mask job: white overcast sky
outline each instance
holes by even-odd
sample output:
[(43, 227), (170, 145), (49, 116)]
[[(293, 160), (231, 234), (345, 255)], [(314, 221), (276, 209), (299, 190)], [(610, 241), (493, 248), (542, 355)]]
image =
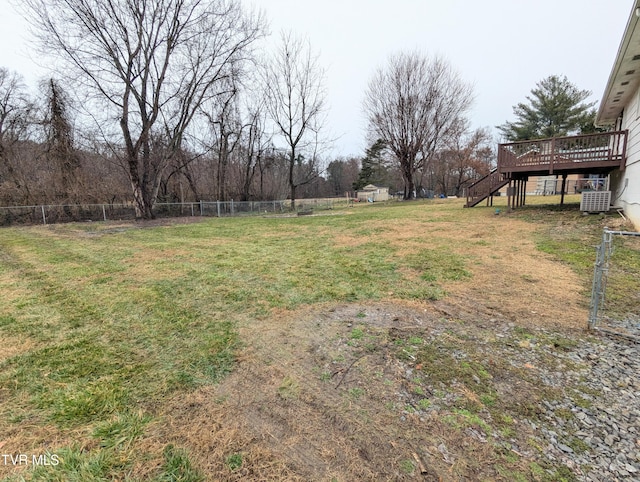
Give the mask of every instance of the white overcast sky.
[[(330, 135), (337, 138), (333, 155), (361, 155), (366, 147), (365, 135), (366, 121), (361, 109), (363, 93), (374, 71), (385, 63), (389, 55), (404, 50), (417, 50), (445, 57), (466, 81), (473, 84), (476, 97), (470, 116), (472, 127), (493, 127), (513, 119), (512, 106), (525, 99), (537, 82), (550, 75), (564, 75), (580, 88), (592, 91), (592, 100), (601, 100), (634, 0), (609, 0), (605, 2), (578, 0), (315, 0), (244, 0), (248, 4), (252, 3), (265, 11), (274, 39), (284, 29), (307, 37), (327, 72)], [(36, 66), (35, 55), (29, 48), (27, 27), (8, 0), (0, 0), (0, 65), (23, 74), (29, 85), (35, 85), (37, 77), (47, 75)]]

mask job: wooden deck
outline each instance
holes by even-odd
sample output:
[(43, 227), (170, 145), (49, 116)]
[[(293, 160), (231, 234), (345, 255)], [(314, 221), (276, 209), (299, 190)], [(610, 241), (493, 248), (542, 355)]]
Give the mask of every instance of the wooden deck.
[(506, 144), (500, 144), (498, 148), (498, 169), (500, 173), (507, 174), (520, 172), (532, 175), (547, 175), (563, 173), (581, 173), (594, 171), (598, 172), (607, 171), (623, 167), (626, 159), (626, 131), (615, 132), (517, 142)]
[(503, 186), (516, 181), (519, 185), (530, 176), (557, 175), (565, 179), (568, 174), (598, 174), (603, 177), (616, 169), (624, 169), (626, 161), (627, 130), (614, 132), (598, 133), (585, 135), (542, 139), (499, 144), (497, 167), (491, 174), (471, 185), (468, 190), (467, 207), (471, 207), (492, 196)]

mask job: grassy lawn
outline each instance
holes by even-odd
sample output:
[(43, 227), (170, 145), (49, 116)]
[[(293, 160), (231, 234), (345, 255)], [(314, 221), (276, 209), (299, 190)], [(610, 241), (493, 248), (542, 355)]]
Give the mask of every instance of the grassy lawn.
[[(134, 467), (148, 463), (154, 466), (144, 477), (155, 480), (204, 480), (205, 476), (190, 460), (188, 449), (163, 442), (141, 451), (137, 443), (163, 410), (166, 402), (204, 387), (216, 385), (235, 369), (237, 352), (247, 343), (237, 330), (240, 323), (257, 327), (280, 313), (324, 303), (348, 303), (386, 300), (425, 303), (441, 299), (475, 282), (483, 262), (473, 254), (475, 248), (500, 253), (500, 229), (491, 223), (516, 223), (520, 226), (531, 225), (534, 241), (541, 253), (568, 264), (576, 271), (585, 290), (589, 286), (592, 264), (603, 221), (596, 216), (584, 217), (577, 213), (525, 208), (514, 214), (495, 214), (495, 208), (462, 209), (459, 200), (359, 206), (322, 216), (207, 219), (196, 223), (154, 226), (121, 223), (92, 223), (0, 229), (0, 434), (0, 453), (14, 454), (56, 454), (59, 464), (22, 470), (0, 465), (0, 477), (40, 480), (127, 480)], [(421, 364), (436, 364), (435, 351), (419, 353)], [(230, 470), (242, 460), (237, 457), (226, 462)], [(636, 289), (631, 275), (621, 282)], [(476, 375), (479, 369), (471, 362), (467, 372)], [(489, 399), (496, 394), (488, 391), (479, 395)], [(625, 254), (637, 264), (634, 252)]]

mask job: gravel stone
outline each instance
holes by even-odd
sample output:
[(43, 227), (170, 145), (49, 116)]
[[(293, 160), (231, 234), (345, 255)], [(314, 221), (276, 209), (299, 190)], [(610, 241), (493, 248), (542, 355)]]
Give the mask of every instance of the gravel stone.
[[(529, 421), (532, 428), (538, 428), (545, 456), (551, 461), (561, 461), (574, 472), (577, 480), (599, 482), (630, 480), (640, 480), (640, 440), (638, 436), (640, 417), (640, 345), (628, 339), (604, 336), (582, 340), (566, 354), (553, 351), (548, 354), (571, 361), (576, 368), (562, 372), (548, 373), (543, 379), (556, 387), (577, 387), (584, 391), (579, 395), (590, 403), (588, 407), (577, 406), (574, 398), (568, 395), (558, 400), (544, 401), (540, 407), (545, 411), (541, 419), (547, 421), (541, 427)], [(571, 412), (574, 416), (564, 420), (558, 418), (559, 409)], [(578, 446), (570, 442), (576, 439), (582, 443)]]

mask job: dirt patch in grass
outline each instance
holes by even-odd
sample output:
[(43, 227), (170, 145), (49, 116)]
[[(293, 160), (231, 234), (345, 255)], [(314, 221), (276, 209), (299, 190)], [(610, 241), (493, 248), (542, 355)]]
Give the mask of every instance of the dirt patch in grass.
[(501, 336), (518, 340), (521, 332), (500, 312), (486, 305), (471, 306), (442, 301), (430, 304), (388, 302), (330, 305), (291, 312), (282, 311), (267, 319), (246, 321), (240, 332), (247, 345), (241, 352), (236, 370), (217, 387), (207, 387), (170, 403), (148, 442), (165, 440), (187, 449), (192, 461), (212, 480), (510, 480), (505, 474), (528, 476), (528, 464), (537, 458), (527, 443), (532, 428), (521, 419), (535, 415), (535, 403), (551, 393), (542, 389), (534, 371), (507, 353), (514, 341), (500, 345)]

